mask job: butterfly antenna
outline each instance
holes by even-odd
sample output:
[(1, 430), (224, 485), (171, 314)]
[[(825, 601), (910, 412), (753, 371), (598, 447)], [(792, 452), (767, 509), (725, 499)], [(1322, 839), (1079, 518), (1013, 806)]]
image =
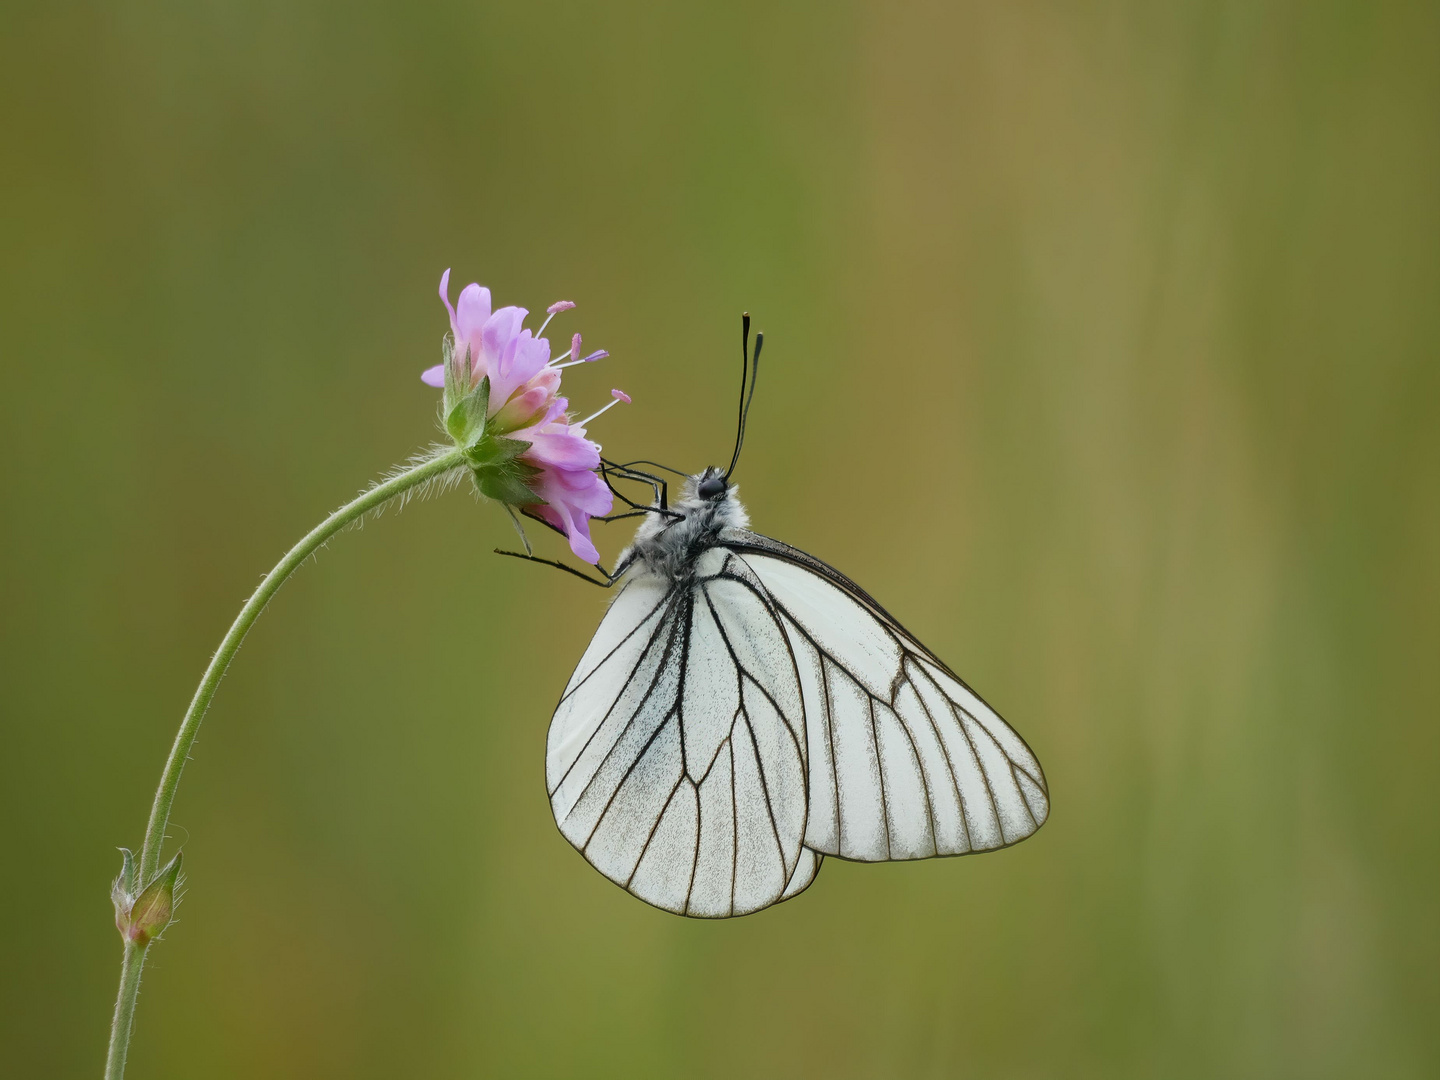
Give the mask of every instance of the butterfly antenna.
[(745, 312), (742, 317), (742, 382), (738, 414), (737, 433), (734, 451), (729, 466), (723, 475), (727, 481), (737, 466), (743, 443), (750, 404), (753, 399), (763, 341), (763, 333), (757, 332), (753, 366), (750, 362), (749, 349), (750, 316)]

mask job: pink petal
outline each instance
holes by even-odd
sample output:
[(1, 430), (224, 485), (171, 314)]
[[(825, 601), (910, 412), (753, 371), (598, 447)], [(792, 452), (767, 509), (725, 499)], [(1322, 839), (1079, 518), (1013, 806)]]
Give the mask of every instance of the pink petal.
[(507, 306), (494, 311), (488, 318), (480, 330), (480, 337), (488, 373), (493, 372), (496, 365), (520, 333), (522, 323), (528, 312), (524, 309), (513, 306)]
[(566, 492), (565, 499), (567, 503), (592, 516), (598, 516), (609, 512), (613, 505), (613, 495), (598, 474), (593, 471), (555, 470), (555, 476)]
[(578, 557), (592, 565), (599, 563), (599, 554), (592, 541), (589, 534), (589, 519), (582, 519), (573, 523), (568, 531), (571, 550)]
[(533, 385), (516, 394), (493, 415), (497, 431), (511, 431), (529, 423), (546, 407), (550, 394), (549, 388), (538, 385)]
[(490, 367), (491, 386), (490, 397), (493, 407), (498, 408), (504, 405), (514, 393), (542, 371), (549, 362), (549, 341), (543, 338), (535, 339), (528, 330), (523, 330), (514, 342), (513, 347), (505, 351), (498, 362)]
[(448, 268), (442, 275), (439, 288), (439, 294), (448, 312), (453, 333), (459, 334), (456, 330), (456, 313), (448, 298), (448, 284), (451, 270)]
[(538, 479), (537, 492), (547, 504), (534, 507), (534, 512), (566, 533), (572, 550), (581, 559), (593, 563), (598, 561), (598, 554), (589, 535), (589, 518), (607, 513), (613, 505), (613, 498), (598, 476), (593, 472), (546, 469)]
[(475, 339), (491, 315), (491, 295), (489, 290), (476, 283), (471, 283), (461, 292), (453, 321), (457, 346), (462, 342), (473, 345)]
[(442, 364), (426, 369), (421, 376), (422, 382), (429, 386), (437, 388), (443, 388), (445, 384), (445, 378), (444, 365)]
[(568, 400), (563, 397), (556, 397), (552, 403), (545, 417), (540, 422), (540, 426), (558, 422), (563, 424), (568, 407)]
[(581, 429), (575, 428), (567, 429), (557, 425), (547, 428), (530, 428), (514, 433), (513, 437), (530, 442), (532, 446), (521, 456), (530, 463), (539, 466), (549, 466), (559, 469), (584, 471), (596, 468), (600, 465), (598, 445), (576, 433)]

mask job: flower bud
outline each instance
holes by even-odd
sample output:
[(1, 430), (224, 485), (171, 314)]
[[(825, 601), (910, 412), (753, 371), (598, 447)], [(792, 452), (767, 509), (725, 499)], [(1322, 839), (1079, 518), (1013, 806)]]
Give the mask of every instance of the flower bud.
[(172, 920), (176, 901), (175, 894), (181, 868), (182, 857), (180, 852), (135, 896), (136, 875), (132, 853), (122, 848), (123, 856), (122, 872), (112, 886), (112, 901), (115, 911), (117, 929), (128, 944), (144, 947), (161, 934)]

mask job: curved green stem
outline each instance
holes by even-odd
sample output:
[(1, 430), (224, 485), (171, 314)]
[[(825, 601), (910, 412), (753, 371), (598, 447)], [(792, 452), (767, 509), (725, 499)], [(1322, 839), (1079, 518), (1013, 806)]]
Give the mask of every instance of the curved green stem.
[(299, 541), (264, 578), (232, 624), (207, 668), (183, 720), (167, 760), (152, 807), (140, 861), (139, 882), (146, 883), (156, 874), (175, 793), (186, 761), (204, 715), (219, 684), (250, 627), (282, 584), (303, 562), (337, 532), (393, 498), (464, 463), (462, 451), (455, 449), (431, 458), (380, 483), (337, 510)]
[[(173, 744), (154, 799), (144, 840), (137, 879), (140, 889), (155, 877), (180, 776), (203, 718), (219, 684), (252, 624), (280, 587), (305, 560), (340, 530), (397, 496), (466, 463), (462, 450), (452, 449), (433, 456), (381, 482), (333, 513), (298, 542), (263, 579), (223, 638), (194, 695)], [(142, 967), (147, 948), (127, 942), (107, 1061), (106, 1080), (121, 1080), (125, 1062)]]
[(124, 946), (120, 987), (115, 1007), (105, 1073), (106, 1080), (119, 1080), (124, 1072), (130, 1035), (133, 1025), (133, 1017), (145, 953), (148, 947), (126, 942)]

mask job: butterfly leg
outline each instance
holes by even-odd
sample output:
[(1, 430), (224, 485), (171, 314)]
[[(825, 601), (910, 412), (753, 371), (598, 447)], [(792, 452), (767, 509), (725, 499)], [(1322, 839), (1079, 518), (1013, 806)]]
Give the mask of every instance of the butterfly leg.
[(593, 577), (559, 561), (538, 557), (531, 554), (495, 549), (494, 553), (546, 565), (566, 572), (596, 586), (607, 589), (613, 586), (621, 575), (619, 571), (612, 575), (605, 572), (602, 567), (596, 566), (605, 576), (604, 580)]
[[(621, 471), (602, 459), (600, 470), (602, 478), (613, 495), (633, 509), (675, 518), (683, 516), (669, 509), (666, 499), (667, 489), (664, 481), (649, 477), (648, 474), (638, 475), (627, 469)], [(615, 487), (610, 477), (612, 471), (618, 479), (627, 479), (650, 486), (659, 505), (643, 506), (635, 502)]]
[(631, 468), (632, 464), (618, 465), (614, 463), (605, 462), (601, 465), (608, 465), (624, 478), (649, 485), (655, 498), (662, 510), (668, 509), (668, 482), (664, 479), (647, 472)]
[[(613, 495), (629, 506), (635, 509), (645, 509), (621, 492), (614, 484), (611, 479), (612, 471), (618, 479), (633, 479), (627, 471), (602, 458), (599, 470), (602, 479)], [(654, 499), (658, 500), (658, 491), (651, 485)]]
[(663, 511), (668, 509), (668, 482), (662, 478), (632, 467), (635, 463), (618, 464), (602, 458), (601, 469), (603, 475), (607, 470), (615, 472), (618, 477), (645, 484), (651, 488), (654, 501), (659, 503), (659, 508)]
[(657, 493), (660, 509), (668, 509), (668, 483), (665, 479), (646, 472), (625, 466), (626, 475), (632, 480), (649, 484), (653, 491)]

